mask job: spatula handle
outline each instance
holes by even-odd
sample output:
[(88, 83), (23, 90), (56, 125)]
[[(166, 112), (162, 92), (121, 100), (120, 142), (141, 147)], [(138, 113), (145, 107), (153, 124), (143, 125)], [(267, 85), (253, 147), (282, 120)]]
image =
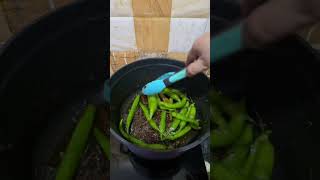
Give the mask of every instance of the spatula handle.
[(170, 86), (170, 85), (187, 77), (187, 72), (186, 68), (183, 69), (174, 74), (168, 78), (164, 80), (164, 83), (167, 85), (165, 86)]
[(239, 23), (239, 24), (224, 32), (211, 39), (211, 49), (210, 51), (211, 63), (214, 63), (226, 56), (230, 55), (242, 49), (243, 45), (242, 33), (243, 27), (243, 23)]

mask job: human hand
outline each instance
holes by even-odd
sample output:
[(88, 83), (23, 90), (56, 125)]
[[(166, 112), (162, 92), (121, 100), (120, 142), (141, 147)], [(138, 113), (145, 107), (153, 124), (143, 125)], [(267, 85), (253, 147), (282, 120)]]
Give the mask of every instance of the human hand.
[(294, 33), (300, 29), (308, 25), (311, 25), (319, 20), (320, 20), (320, 0), (270, 0), (261, 5), (261, 0), (242, 0), (241, 4), (243, 13), (247, 17), (245, 21), (244, 32), (245, 43), (249, 46), (257, 46), (265, 44), (284, 37), (285, 36)]
[(188, 76), (193, 76), (208, 69), (210, 66), (210, 35), (209, 31), (198, 38), (194, 43), (190, 51), (189, 51), (186, 63), (187, 72)]

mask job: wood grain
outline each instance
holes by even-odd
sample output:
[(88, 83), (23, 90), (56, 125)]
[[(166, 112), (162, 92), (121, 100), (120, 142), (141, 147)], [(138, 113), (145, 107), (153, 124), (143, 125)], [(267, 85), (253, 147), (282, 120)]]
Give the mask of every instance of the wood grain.
[(5, 13), (3, 11), (1, 5), (0, 8), (0, 44), (7, 40), (11, 35), (11, 32), (9, 28), (8, 23), (6, 19)]
[(173, 0), (132, 0), (132, 4), (133, 12), (134, 17), (171, 17), (172, 1)]
[(157, 53), (158, 51), (167, 52), (168, 50), (169, 40), (170, 22), (170, 18), (164, 17), (161, 18), (157, 17), (135, 17), (134, 20), (136, 43), (138, 50), (146, 52), (156, 51)]
[(171, 59), (182, 61), (186, 61), (187, 57), (187, 53), (175, 52), (169, 52), (167, 57)]
[(55, 4), (56, 8), (58, 8), (71, 4), (73, 2), (75, 2), (75, 0), (53, 0), (54, 4)]
[(6, 14), (8, 20), (9, 26), (13, 33), (19, 31), (28, 24), (41, 16), (45, 14), (49, 11), (49, 4), (47, 0), (2, 0), (1, 2), (3, 9)]
[(135, 51), (123, 51), (119, 52), (111, 52), (110, 55), (110, 75), (111, 75), (122, 67), (135, 61), (140, 58), (139, 52)]

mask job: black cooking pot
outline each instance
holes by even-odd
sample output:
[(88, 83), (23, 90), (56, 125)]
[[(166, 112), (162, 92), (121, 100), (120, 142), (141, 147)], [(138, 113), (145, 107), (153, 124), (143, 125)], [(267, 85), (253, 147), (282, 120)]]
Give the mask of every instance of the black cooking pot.
[(273, 180), (305, 180), (314, 179), (316, 171), (315, 162), (317, 143), (316, 138), (319, 130), (319, 126), (315, 124), (320, 118), (319, 112), (320, 102), (320, 61), (319, 54), (300, 38), (293, 36), (259, 50), (247, 50), (232, 56), (214, 65), (212, 74), (213, 86), (228, 95), (236, 99), (240, 97), (246, 97), (248, 101), (249, 110), (252, 117), (257, 121), (261, 120), (268, 125), (272, 131), (271, 140), (275, 147), (275, 166)]
[(181, 70), (185, 65), (181, 62), (173, 60), (154, 58), (143, 60), (137, 61), (126, 66), (115, 73), (110, 79), (111, 89), (111, 122), (110, 129), (113, 136), (118, 140), (129, 148), (132, 152), (141, 157), (154, 160), (163, 159), (171, 159), (180, 155), (184, 152), (198, 145), (209, 136), (209, 121), (207, 116), (208, 111), (207, 98), (207, 93), (209, 86), (209, 79), (204, 74), (200, 74), (192, 78), (188, 78), (176, 83), (173, 87), (185, 90), (188, 96), (190, 96), (195, 102), (200, 112), (200, 119), (203, 120), (203, 126), (199, 134), (188, 144), (182, 147), (172, 150), (164, 151), (159, 151), (141, 148), (129, 142), (122, 137), (118, 127), (120, 119), (120, 109), (123, 101), (146, 84), (151, 81), (157, 78), (161, 75), (167, 72)]
[[(107, 67), (106, 52), (109, 43), (107, 39), (108, 21), (107, 4), (103, 1), (83, 1), (63, 8), (45, 17), (29, 26), (6, 43), (0, 54), (0, 175), (0, 179), (10, 180), (15, 179), (29, 179), (34, 171), (32, 163), (35, 155), (33, 155), (35, 145), (48, 129), (50, 124), (63, 124), (67, 126), (71, 124), (72, 118), (59, 119), (54, 123), (52, 117), (62, 112), (70, 110), (75, 111), (73, 105), (103, 89), (103, 84), (108, 75), (106, 71)], [(55, 140), (62, 132), (57, 130), (51, 139), (42, 139), (47, 144)]]

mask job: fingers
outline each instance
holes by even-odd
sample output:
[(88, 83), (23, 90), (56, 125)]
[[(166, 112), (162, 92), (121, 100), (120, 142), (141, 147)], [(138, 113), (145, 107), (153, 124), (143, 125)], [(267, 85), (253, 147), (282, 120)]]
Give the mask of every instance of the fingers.
[(191, 49), (188, 54), (186, 62), (186, 66), (187, 66), (191, 63), (195, 61), (197, 59), (198, 59), (199, 56), (197, 51), (194, 45), (193, 45)]
[(187, 73), (189, 77), (193, 76), (204, 71), (208, 69), (209, 67), (208, 68), (204, 60), (200, 59), (197, 59), (197, 60), (193, 62), (187, 66)]
[(186, 62), (186, 65), (188, 65), (197, 59), (201, 56), (206, 56), (203, 54), (208, 53), (209, 56), (209, 52), (206, 52), (207, 48), (209, 49), (210, 39), (210, 34), (208, 31), (201, 36), (194, 42), (192, 47), (188, 54)]
[(245, 37), (246, 44), (250, 46), (257, 46), (272, 42), (278, 39), (282, 38), (287, 35), (296, 32), (300, 28), (311, 23), (311, 19), (300, 13), (298, 9), (292, 0), (277, 0), (275, 1), (270, 1), (255, 9), (248, 17), (246, 21), (244, 33)]

